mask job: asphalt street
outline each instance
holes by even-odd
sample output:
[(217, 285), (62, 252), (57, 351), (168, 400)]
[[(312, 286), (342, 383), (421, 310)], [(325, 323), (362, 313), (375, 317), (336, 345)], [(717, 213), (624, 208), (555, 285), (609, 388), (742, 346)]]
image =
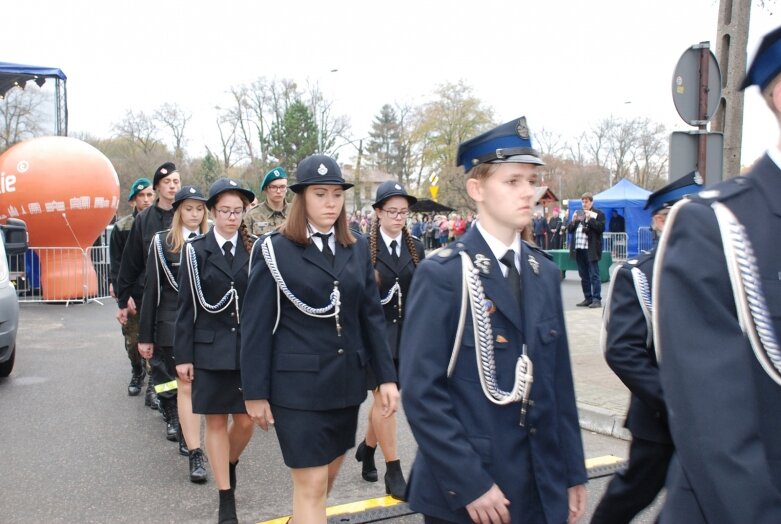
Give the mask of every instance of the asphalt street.
[[(187, 459), (176, 454), (176, 444), (165, 440), (162, 416), (143, 405), (143, 397), (127, 397), (126, 388), (130, 372), (112, 302), (102, 305), (22, 304), (16, 366), (10, 377), (0, 382), (0, 523), (114, 522), (205, 523), (216, 522), (217, 491), (211, 480), (204, 485), (192, 485), (187, 478)], [(274, 435), (257, 430), (238, 467), (237, 505), (240, 522), (260, 522), (290, 513), (291, 483)], [(385, 495), (382, 483), (367, 483), (360, 478), (360, 466), (349, 454), (328, 505), (365, 500)], [(611, 455), (625, 458), (628, 442), (584, 431), (587, 458)], [(401, 412), (399, 418), (399, 454), (406, 473), (415, 454), (415, 444)], [(568, 274), (563, 284), (564, 304), (568, 310), (580, 299), (577, 279)], [(589, 514), (603, 492), (607, 477), (589, 482)], [(659, 502), (634, 522), (653, 522)], [(387, 522), (422, 522), (419, 516), (397, 517)], [(363, 405), (358, 441), (363, 433), (368, 402)]]

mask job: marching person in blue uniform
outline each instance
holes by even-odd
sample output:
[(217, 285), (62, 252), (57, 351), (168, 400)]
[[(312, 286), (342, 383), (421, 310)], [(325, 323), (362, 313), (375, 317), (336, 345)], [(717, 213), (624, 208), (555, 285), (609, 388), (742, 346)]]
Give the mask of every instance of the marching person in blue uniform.
[[(663, 523), (781, 523), (781, 353), (778, 346), (781, 333), (781, 199), (781, 145), (769, 149), (746, 174), (706, 188), (694, 198), (677, 203), (670, 213), (658, 250), (653, 289), (655, 342), (671, 433), (676, 452), (671, 463), (666, 486), (666, 500), (659, 520)], [(741, 87), (757, 86), (781, 128), (781, 26), (764, 37)]]
[[(627, 467), (613, 476), (592, 517), (591, 524), (627, 523), (652, 502), (664, 486), (669, 463), (674, 450), (667, 423), (667, 417), (653, 342), (651, 290), (653, 269), (656, 252), (655, 246), (651, 251), (629, 260), (614, 272), (608, 293), (603, 322), (602, 344), (607, 363), (632, 393), (625, 424), (632, 436)], [(688, 194), (698, 191), (701, 186), (701, 177), (694, 172), (674, 181), (650, 195), (645, 206), (652, 213), (652, 228), (657, 236), (663, 231), (666, 218), (673, 204)]]
[[(410, 234), (406, 226), (409, 209), (418, 199), (408, 194), (402, 186), (394, 181), (386, 181), (378, 187), (373, 205), (375, 216), (370, 232), (369, 241), (370, 257), (373, 264), (385, 315), (388, 341), (397, 371), (400, 335), (404, 317), (404, 304), (415, 268), (426, 255), (422, 242)], [(365, 480), (373, 482), (378, 480), (374, 457), (377, 444), (381, 447), (386, 464), (386, 473), (384, 477), (386, 493), (404, 501), (406, 485), (397, 452), (395, 415), (386, 418), (381, 415), (382, 405), (374, 376), (369, 367), (369, 389), (373, 391), (374, 402), (369, 412), (369, 421), (365, 439), (357, 448), (356, 459), (362, 463), (362, 476)]]
[(478, 209), (479, 221), (458, 241), (431, 255), (417, 267), (408, 298), (400, 349), (400, 380), (405, 413), (419, 448), (409, 479), (408, 499), (411, 508), (423, 514), (427, 523), (460, 522), (531, 524), (574, 522), (585, 512), (587, 480), (561, 299), (559, 270), (543, 251), (520, 240), (520, 233), (531, 221), (540, 155), (532, 146), (526, 119), (522, 116), (459, 145), (458, 162), (467, 173), (466, 190)]
[(192, 412), (191, 384), (177, 378), (173, 350), (179, 289), (177, 282), (181, 253), (186, 241), (205, 233), (208, 229), (206, 199), (198, 188), (184, 185), (176, 194), (173, 204), (174, 213), (171, 229), (157, 233), (153, 238), (146, 265), (147, 273), (140, 316), (139, 351), (143, 357), (151, 361), (152, 375), (162, 411), (166, 414), (168, 440), (179, 441), (179, 453), (189, 457), (191, 482), (201, 483), (206, 481), (206, 472), (203, 452), (200, 443), (200, 417)]
[[(185, 246), (178, 278), (179, 297), (174, 344), (177, 374), (181, 380), (192, 383), (192, 408), (194, 413), (205, 415), (205, 438), (207, 455), (219, 493), (219, 523), (237, 523), (235, 503), (236, 467), (242, 452), (251, 438), (254, 427), (244, 408), (240, 369), (241, 328), (246, 325), (241, 317), (248, 281), (249, 254), (254, 239), (242, 222), (242, 215), (254, 198), (254, 192), (242, 188), (234, 179), (220, 178), (211, 185), (207, 205), (215, 225), (204, 235), (190, 240)], [(232, 415), (232, 424), (228, 424), (228, 415)]]
[(343, 180), (338, 164), (326, 155), (312, 155), (301, 161), (297, 169), (297, 183), (290, 187), (295, 194), (285, 224), (254, 245), (243, 319), (244, 329), (241, 352), (242, 385), (248, 414), (264, 430), (274, 424), (285, 464), (290, 468), (293, 482), (293, 520), (299, 523), (326, 523), (326, 500), (347, 450), (354, 447), (359, 408), (367, 393), (367, 367), (371, 366), (379, 386), (383, 417), (395, 413), (398, 397), (395, 370), (385, 334), (385, 322), (366, 239), (354, 237), (348, 227), (344, 205), (344, 191), (353, 186)]

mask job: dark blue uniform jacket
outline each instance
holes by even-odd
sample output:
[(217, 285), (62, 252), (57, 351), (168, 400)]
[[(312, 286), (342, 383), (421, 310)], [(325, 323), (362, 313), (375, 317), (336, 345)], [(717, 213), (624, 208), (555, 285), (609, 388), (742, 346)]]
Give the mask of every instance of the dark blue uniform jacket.
[(674, 210), (662, 238), (656, 272), (657, 285), (655, 330), (661, 376), (676, 455), (671, 465), (667, 485), (667, 496), (661, 522), (701, 522), (769, 524), (781, 522), (781, 388), (762, 368), (739, 324), (720, 233), (711, 204), (715, 200), (726, 205), (744, 226), (756, 256), (761, 284), (776, 337), (781, 333), (781, 199), (781, 171), (768, 156), (763, 156), (746, 177), (737, 177), (708, 189), (697, 199)]
[[(360, 236), (355, 244), (346, 248), (337, 243), (333, 268), (315, 244), (300, 245), (275, 232), (270, 234), (279, 268), (286, 284), (293, 294), (309, 306), (319, 308), (328, 305), (334, 281), (338, 281), (341, 294), (341, 335), (337, 334), (335, 318), (314, 318), (300, 311), (282, 294), (280, 299), (281, 311), (277, 311), (277, 286), (261, 253), (261, 238), (253, 248), (251, 274), (244, 306), (241, 363), (244, 398), (248, 400), (267, 399), (273, 404), (293, 409), (327, 410), (359, 405), (367, 396), (366, 366), (371, 364), (379, 383), (394, 382), (397, 378), (386, 339), (384, 318), (366, 240)], [(280, 312), (278, 328), (273, 331)]]
[[(459, 242), (423, 261), (415, 272), (408, 300), (405, 327), (402, 333), (400, 364), (404, 409), (419, 447), (411, 475), (408, 494), (410, 506), (419, 512), (452, 522), (471, 522), (464, 507), (497, 484), (511, 502), (512, 522), (524, 522), (524, 502), (537, 489), (547, 522), (566, 522), (568, 511), (567, 488), (587, 481), (560, 292), (560, 271), (542, 252), (523, 243), (521, 254), (522, 309), (514, 299), (497, 261), (477, 228), (471, 228)], [(507, 392), (513, 384), (515, 366), (525, 341), (535, 371), (531, 392), (532, 405), (522, 428), (520, 424), (520, 403), (498, 406), (486, 399), (478, 377), (472, 317), (468, 311), (460, 352), (452, 377), (446, 375), (457, 328), (461, 300), (462, 264), (458, 252), (464, 248), (473, 260), (478, 253), (490, 258), (490, 273), (481, 275), (493, 329), (498, 383)]]

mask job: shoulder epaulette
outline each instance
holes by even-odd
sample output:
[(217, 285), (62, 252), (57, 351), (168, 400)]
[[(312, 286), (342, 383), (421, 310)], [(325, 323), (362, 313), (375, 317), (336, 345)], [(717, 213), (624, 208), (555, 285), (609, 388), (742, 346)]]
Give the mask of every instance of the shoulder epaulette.
[(465, 250), (465, 245), (461, 242), (455, 242), (453, 243), (442, 247), (431, 252), (426, 258), (443, 263), (449, 260), (459, 257), (460, 253)]
[(535, 251), (541, 254), (550, 260), (553, 260), (552, 256), (544, 250), (537, 246), (537, 245), (524, 240), (521, 241), (526, 245), (526, 246)]
[(654, 259), (655, 255), (655, 250), (650, 251), (645, 251), (639, 254), (635, 257), (629, 259), (625, 261), (621, 266), (630, 269), (633, 267), (637, 267), (649, 261)]
[(749, 189), (750, 185), (750, 180), (744, 176), (738, 176), (717, 184), (712, 187), (706, 188), (691, 196), (690, 199), (695, 202), (710, 204), (716, 201), (724, 201)]

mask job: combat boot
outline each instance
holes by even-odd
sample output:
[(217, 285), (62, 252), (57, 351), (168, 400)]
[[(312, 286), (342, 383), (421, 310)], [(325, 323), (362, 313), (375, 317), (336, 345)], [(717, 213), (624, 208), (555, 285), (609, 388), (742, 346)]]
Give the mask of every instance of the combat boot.
[(150, 379), (147, 383), (147, 386), (145, 396), (145, 405), (155, 410), (159, 410), (159, 400), (157, 395), (154, 390), (154, 387)]
[(129, 396), (138, 396), (142, 387), (145, 376), (145, 372), (143, 367), (139, 364), (134, 364), (132, 367), (132, 372), (131, 379), (128, 386), (127, 390)]
[(175, 399), (160, 399), (160, 405), (166, 424), (166, 439), (173, 442), (178, 440), (179, 426), (179, 421), (177, 407), (177, 403)]
[(207, 472), (205, 466), (205, 462), (206, 460), (203, 451), (199, 448), (189, 451), (189, 467), (190, 471), (189, 476), (191, 482), (196, 483), (204, 483), (207, 479)]
[(185, 439), (182, 431), (181, 422), (178, 427), (178, 432), (177, 436), (178, 442), (179, 454), (183, 456), (189, 456), (189, 450)]

